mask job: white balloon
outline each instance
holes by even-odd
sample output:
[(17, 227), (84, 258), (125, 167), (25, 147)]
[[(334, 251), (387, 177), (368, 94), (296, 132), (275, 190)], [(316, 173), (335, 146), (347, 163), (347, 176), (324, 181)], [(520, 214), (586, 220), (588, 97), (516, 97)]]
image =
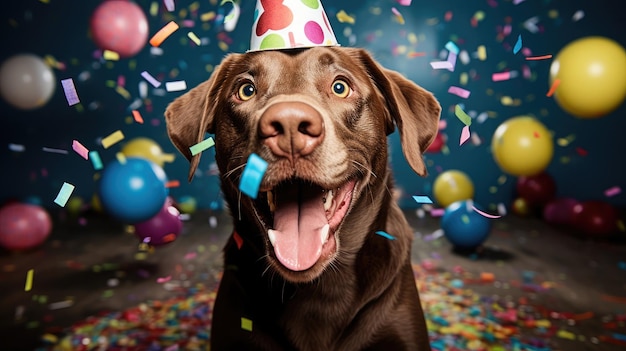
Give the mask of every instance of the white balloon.
[(55, 89), (55, 76), (53, 70), (39, 57), (32, 54), (19, 54), (6, 59), (0, 67), (0, 95), (10, 104), (20, 109), (31, 110), (42, 106), (47, 103), (53, 94)]

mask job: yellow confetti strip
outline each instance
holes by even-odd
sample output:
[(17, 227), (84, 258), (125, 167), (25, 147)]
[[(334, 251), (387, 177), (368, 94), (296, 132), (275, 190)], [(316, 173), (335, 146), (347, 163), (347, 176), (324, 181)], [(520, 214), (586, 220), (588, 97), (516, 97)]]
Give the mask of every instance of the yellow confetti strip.
[(150, 15), (154, 17), (155, 16), (158, 14), (159, 7), (159, 3), (155, 1), (151, 3), (149, 13), (150, 11)]
[(104, 50), (103, 55), (104, 60), (117, 61), (119, 60), (119, 54), (116, 52), (109, 50)]
[(128, 100), (131, 98), (131, 94), (124, 88), (120, 86), (117, 86), (115, 89), (115, 91), (123, 97)]
[(479, 59), (479, 60), (484, 61), (487, 59), (487, 55), (486, 48), (484, 45), (480, 45), (477, 49), (477, 55)]
[(354, 24), (355, 23), (355, 19), (349, 15), (343, 10), (342, 10), (338, 12), (336, 16), (339, 22), (344, 23)]
[(201, 40), (197, 37), (195, 33), (191, 32), (188, 32), (187, 36), (197, 45), (200, 46), (201, 44)]
[(27, 273), (25, 287), (25, 291), (29, 292), (32, 288), (33, 278), (34, 273), (34, 269), (30, 269)]
[(124, 139), (124, 135), (123, 134), (119, 129), (108, 136), (104, 138), (103, 138), (101, 142), (104, 148), (107, 149), (111, 146)]
[(251, 333), (253, 326), (252, 320), (248, 319), (244, 317), (241, 317), (241, 327), (243, 330), (250, 331)]
[(212, 11), (211, 12), (203, 13), (200, 17), (201, 21), (205, 22), (213, 20), (216, 16), (216, 13)]

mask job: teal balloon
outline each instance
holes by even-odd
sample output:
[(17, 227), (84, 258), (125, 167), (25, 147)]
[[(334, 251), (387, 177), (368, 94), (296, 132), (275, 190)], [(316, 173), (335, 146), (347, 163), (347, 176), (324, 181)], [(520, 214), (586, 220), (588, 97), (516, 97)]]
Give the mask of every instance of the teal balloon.
[(441, 227), (447, 240), (457, 249), (474, 249), (481, 245), (488, 237), (491, 230), (491, 224), (490, 220), (477, 212), (473, 209), (474, 204), (472, 200), (464, 200), (455, 202), (446, 207), (444, 214), (441, 219)]

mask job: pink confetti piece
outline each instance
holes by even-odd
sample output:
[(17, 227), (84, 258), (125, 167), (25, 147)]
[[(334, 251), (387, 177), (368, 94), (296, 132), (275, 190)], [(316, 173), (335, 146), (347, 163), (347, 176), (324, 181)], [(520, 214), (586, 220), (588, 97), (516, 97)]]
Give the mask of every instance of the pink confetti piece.
[(189, 260), (193, 259), (197, 257), (197, 253), (193, 252), (188, 252), (190, 253), (187, 253), (184, 257), (185, 260)]
[(511, 72), (510, 71), (506, 72), (492, 73), (492, 81), (496, 82), (499, 81), (503, 81), (511, 79)]
[(72, 147), (74, 151), (86, 160), (88, 160), (89, 150), (78, 141), (77, 140), (73, 140)]
[(431, 209), (430, 212), (431, 216), (436, 217), (440, 217), (444, 215), (445, 211), (445, 209), (443, 208), (439, 208), (435, 209)]
[(463, 145), (470, 137), (471, 133), (468, 125), (467, 125), (463, 127), (461, 134), (460, 140), (460, 144), (458, 145)]
[(458, 96), (462, 98), (468, 98), (470, 95), (470, 91), (467, 90), (456, 86), (450, 86), (448, 89), (448, 93), (450, 93)]
[(398, 3), (402, 6), (410, 6), (412, 1), (413, 0), (397, 0)]
[(69, 106), (72, 106), (79, 103), (80, 101), (78, 97), (74, 83), (72, 78), (71, 78), (60, 80)]
[(604, 194), (606, 195), (604, 196), (611, 197), (617, 195), (621, 193), (621, 189), (619, 186), (615, 186), (605, 190)]
[(480, 210), (473, 205), (472, 206), (473, 210), (480, 214), (481, 215), (487, 218), (496, 219), (502, 217), (499, 215), (493, 215)]
[(156, 88), (160, 87), (161, 83), (160, 81), (159, 81), (151, 75), (147, 71), (143, 71), (141, 74), (142, 77), (146, 80), (155, 88)]
[(156, 282), (160, 284), (168, 282), (171, 280), (171, 276), (166, 276), (168, 277), (161, 277), (157, 278)]

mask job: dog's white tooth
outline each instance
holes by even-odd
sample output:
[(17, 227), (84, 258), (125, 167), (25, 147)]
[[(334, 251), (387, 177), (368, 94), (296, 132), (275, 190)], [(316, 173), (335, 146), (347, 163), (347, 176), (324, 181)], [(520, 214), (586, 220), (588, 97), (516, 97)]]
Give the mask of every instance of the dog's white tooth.
[(330, 190), (328, 191), (327, 191), (323, 199), (324, 199), (324, 210), (327, 211), (330, 207), (332, 203), (333, 197), (333, 192), (334, 191)]
[(326, 224), (322, 227), (321, 232), (321, 240), (322, 244), (326, 243), (329, 237), (329, 224)]
[(268, 235), (269, 240), (272, 245), (273, 246), (276, 240), (276, 234), (275, 230), (269, 229), (267, 233)]

